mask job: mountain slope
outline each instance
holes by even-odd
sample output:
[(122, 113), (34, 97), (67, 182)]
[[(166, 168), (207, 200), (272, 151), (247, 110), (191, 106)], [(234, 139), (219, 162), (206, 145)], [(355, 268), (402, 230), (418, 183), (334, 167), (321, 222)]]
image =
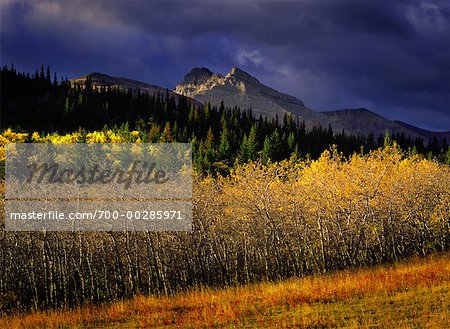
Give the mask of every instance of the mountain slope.
[(372, 134), (376, 136), (384, 135), (388, 130), (390, 134), (397, 133), (403, 133), (414, 138), (416, 137), (429, 138), (397, 123), (387, 119), (365, 108), (358, 109), (347, 109), (332, 111), (320, 112), (327, 116), (332, 123), (332, 126), (339, 124), (343, 126), (345, 130), (364, 135)]
[(439, 132), (429, 131), (406, 123), (401, 121), (395, 120), (394, 122), (399, 125), (409, 130), (426, 137), (431, 140), (434, 138), (436, 138), (438, 142), (442, 145), (443, 142), (444, 144), (444, 138), (448, 144), (450, 141), (450, 131), (443, 132)]
[[(174, 91), (179, 94), (191, 97), (202, 103), (210, 102), (213, 105), (219, 105), (222, 101), (228, 106), (237, 106), (242, 109), (249, 108), (258, 116), (260, 115), (273, 118), (277, 115), (281, 120), (286, 113), (290, 113), (305, 121), (306, 125), (310, 127), (317, 125), (327, 126), (329, 122), (328, 118), (324, 115), (307, 108), (302, 101), (292, 96), (277, 91), (261, 83), (254, 77), (240, 69), (235, 67), (225, 76), (213, 73), (208, 68), (196, 68), (187, 74), (179, 85), (177, 85)], [(337, 129), (343, 128), (338, 124), (335, 124)]]
[[(85, 76), (77, 78), (71, 79), (69, 80), (73, 85), (78, 84), (84, 86), (86, 82), (87, 78), (89, 78), (94, 89), (99, 89), (103, 87), (122, 90), (127, 91), (129, 90), (134, 91), (139, 90), (144, 93), (148, 93), (150, 95), (157, 94), (161, 94), (165, 95), (166, 92), (168, 92), (170, 96), (174, 96), (175, 100), (178, 102), (180, 95), (164, 88), (143, 82), (130, 79), (122, 77), (114, 77), (102, 73), (94, 72)], [(196, 105), (201, 105), (198, 101), (192, 100)]]

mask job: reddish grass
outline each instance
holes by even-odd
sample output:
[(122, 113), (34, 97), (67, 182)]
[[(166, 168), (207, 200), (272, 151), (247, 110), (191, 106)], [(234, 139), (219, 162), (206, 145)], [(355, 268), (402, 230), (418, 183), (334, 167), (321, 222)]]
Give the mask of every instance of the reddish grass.
[(441, 328), (450, 327), (450, 254), (446, 253), (422, 258), (414, 258), (394, 265), (350, 271), (342, 271), (326, 275), (292, 279), (277, 283), (263, 283), (217, 290), (209, 289), (201, 289), (168, 297), (151, 297), (139, 296), (129, 301), (119, 302), (104, 306), (94, 306), (68, 311), (49, 311), (0, 318), (0, 328), (113, 327), (117, 328), (182, 327), (282, 327), (286, 328), (297, 327), (432, 327)]

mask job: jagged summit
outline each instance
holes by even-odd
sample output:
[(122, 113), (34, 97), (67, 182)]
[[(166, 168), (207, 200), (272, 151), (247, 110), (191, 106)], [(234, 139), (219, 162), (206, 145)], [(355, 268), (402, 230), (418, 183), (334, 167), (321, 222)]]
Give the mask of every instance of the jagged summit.
[(201, 68), (196, 68), (192, 69), (189, 73), (185, 75), (182, 83), (185, 84), (191, 84), (198, 85), (203, 83), (207, 81), (213, 74), (208, 68), (203, 67)]
[(87, 77), (94, 78), (111, 78), (111, 77), (105, 74), (98, 72), (92, 72), (88, 74), (87, 73)]
[(240, 92), (246, 92), (250, 88), (254, 87), (258, 88), (258, 86), (262, 84), (253, 76), (237, 67), (233, 67), (229, 73), (224, 76), (219, 73), (214, 73), (207, 68), (204, 67), (200, 68), (195, 68), (185, 75), (181, 83), (176, 87), (175, 92), (187, 96), (193, 97), (196, 95), (212, 89), (219, 85), (224, 86), (234, 87)]
[(185, 96), (192, 97), (198, 93), (202, 91), (207, 90), (219, 83), (222, 83), (224, 78), (221, 74), (214, 73), (207, 68), (203, 67), (201, 68), (195, 68), (185, 75), (181, 83), (177, 85), (174, 92)]
[(174, 92), (191, 97), (202, 103), (210, 102), (213, 105), (219, 105), (222, 101), (229, 106), (237, 106), (243, 109), (251, 108), (256, 115), (261, 115), (273, 118), (278, 115), (281, 119), (286, 114), (293, 114), (306, 122), (310, 126), (321, 124), (328, 125), (328, 120), (326, 116), (308, 109), (303, 102), (295, 97), (282, 93), (265, 85), (252, 75), (237, 67), (233, 67), (229, 73), (224, 76), (217, 73), (212, 73), (208, 68), (198, 68), (194, 69), (185, 76), (182, 83), (176, 86)]
[(232, 78), (232, 77), (243, 82), (248, 82), (257, 83), (261, 83), (257, 79), (248, 73), (244, 71), (237, 67), (233, 67), (231, 71), (226, 76), (226, 78)]

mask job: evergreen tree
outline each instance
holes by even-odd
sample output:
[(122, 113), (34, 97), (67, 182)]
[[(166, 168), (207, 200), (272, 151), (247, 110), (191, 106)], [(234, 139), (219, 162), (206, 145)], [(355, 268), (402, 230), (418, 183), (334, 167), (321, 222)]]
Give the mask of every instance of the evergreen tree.
[(300, 154), (299, 149), (297, 144), (295, 144), (294, 150), (291, 154), (290, 158), (292, 161), (296, 161), (300, 159)]
[(448, 148), (446, 152), (445, 159), (445, 163), (449, 165), (450, 165), (450, 146), (448, 146)]
[(239, 157), (239, 161), (240, 163), (244, 163), (248, 162), (249, 157), (248, 150), (248, 141), (247, 136), (245, 133), (240, 144)]
[(174, 141), (174, 137), (171, 129), (170, 122), (167, 122), (163, 131), (159, 139), (159, 142), (162, 143), (170, 143)]
[(50, 68), (51, 67), (47, 66), (46, 73), (46, 78), (45, 78), (47, 83), (50, 84), (51, 82), (51, 77)]
[(39, 78), (41, 80), (45, 80), (44, 65), (42, 64), (40, 69)]
[(208, 153), (212, 154), (213, 153), (214, 145), (214, 137), (211, 126), (209, 127), (207, 135), (205, 141), (205, 147)]
[(293, 152), (295, 147), (297, 146), (295, 142), (295, 137), (294, 132), (290, 132), (287, 142), (289, 151)]
[(384, 147), (390, 146), (392, 143), (390, 135), (388, 130), (386, 130), (383, 143)]
[(175, 121), (173, 127), (173, 132), (174, 140), (172, 141), (176, 142), (178, 140), (178, 136), (179, 132), (178, 131), (178, 126), (177, 121)]
[(253, 161), (257, 160), (258, 152), (257, 130), (256, 125), (253, 125), (250, 131), (247, 141), (247, 152), (246, 150), (247, 156), (247, 161)]
[(270, 153), (270, 159), (274, 161), (278, 161), (281, 160), (282, 154), (282, 142), (278, 129), (275, 129), (270, 137), (270, 150), (269, 155)]
[(229, 160), (231, 153), (230, 155), (231, 148), (229, 140), (229, 134), (226, 125), (224, 125), (222, 129), (220, 143), (218, 151), (218, 155), (221, 160)]
[(266, 136), (264, 142), (262, 151), (261, 155), (261, 159), (264, 164), (266, 164), (270, 161), (271, 157), (271, 151), (272, 147), (271, 144), (271, 140), (269, 136)]

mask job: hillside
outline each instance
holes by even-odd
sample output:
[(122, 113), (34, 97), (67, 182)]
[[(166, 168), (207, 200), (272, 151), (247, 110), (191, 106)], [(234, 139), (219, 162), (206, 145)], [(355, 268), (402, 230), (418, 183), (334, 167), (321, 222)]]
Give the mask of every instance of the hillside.
[[(114, 77), (102, 73), (94, 72), (81, 77), (70, 79), (72, 85), (78, 84), (84, 86), (87, 78), (89, 78), (93, 87), (98, 90), (102, 87), (121, 90), (126, 91), (130, 90), (133, 91), (139, 90), (144, 93), (148, 93), (150, 95), (154, 95), (160, 94), (165, 95), (167, 92), (170, 96), (174, 96), (175, 99), (178, 103), (179, 94), (173, 92), (165, 88), (143, 82), (122, 77)], [(196, 105), (202, 105), (194, 100), (193, 100)]]
[(413, 137), (420, 137), (428, 140), (428, 136), (418, 131), (417, 132), (410, 128), (401, 125), (385, 118), (365, 108), (361, 108), (359, 109), (347, 109), (332, 111), (320, 112), (328, 117), (332, 124), (334, 126), (338, 124), (343, 126), (345, 130), (364, 135), (372, 134), (376, 136), (384, 135), (388, 130), (390, 134), (403, 134)]
[(396, 120), (395, 123), (411, 131), (413, 131), (420, 135), (424, 136), (429, 139), (431, 140), (435, 137), (440, 144), (444, 143), (444, 139), (448, 144), (450, 141), (450, 131), (440, 132), (429, 131), (424, 129), (419, 128), (401, 121)]
[(339, 272), (333, 274), (287, 280), (277, 283), (263, 283), (219, 290), (203, 289), (169, 297), (137, 297), (132, 300), (103, 306), (85, 308), (65, 312), (51, 311), (44, 313), (37, 313), (0, 319), (0, 327), (6, 328), (79, 327), (131, 328), (142, 327), (194, 328), (207, 327), (233, 328), (240, 327), (260, 327), (264, 328), (283, 327), (317, 328), (332, 327), (383, 327), (448, 328), (450, 324), (450, 255), (446, 253), (421, 259), (417, 258), (390, 266)]

